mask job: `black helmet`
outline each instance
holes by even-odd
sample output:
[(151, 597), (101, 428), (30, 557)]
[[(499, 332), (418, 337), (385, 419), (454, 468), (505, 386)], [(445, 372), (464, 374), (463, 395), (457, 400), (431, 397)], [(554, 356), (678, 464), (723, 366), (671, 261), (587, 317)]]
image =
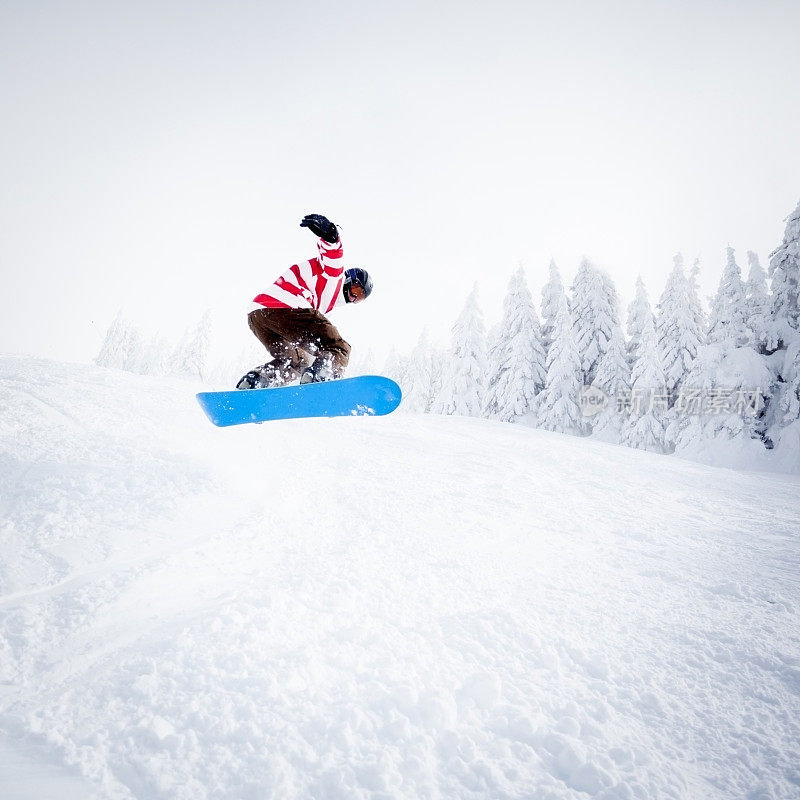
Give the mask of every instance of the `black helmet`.
[(358, 285), (363, 291), (363, 299), (365, 299), (371, 294), (373, 286), (372, 280), (366, 270), (359, 268), (353, 268), (345, 270), (343, 289), (346, 302), (353, 302), (350, 292), (350, 287), (354, 284)]

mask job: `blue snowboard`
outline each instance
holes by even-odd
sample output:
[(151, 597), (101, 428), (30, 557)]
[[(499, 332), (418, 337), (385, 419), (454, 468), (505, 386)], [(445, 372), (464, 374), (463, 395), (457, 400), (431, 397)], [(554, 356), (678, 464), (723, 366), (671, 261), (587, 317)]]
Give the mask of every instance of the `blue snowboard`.
[(273, 388), (197, 393), (198, 401), (211, 422), (219, 427), (246, 423), (293, 418), (373, 415), (386, 415), (396, 409), (402, 398), (400, 387), (393, 380), (380, 376), (361, 376), (331, 381)]

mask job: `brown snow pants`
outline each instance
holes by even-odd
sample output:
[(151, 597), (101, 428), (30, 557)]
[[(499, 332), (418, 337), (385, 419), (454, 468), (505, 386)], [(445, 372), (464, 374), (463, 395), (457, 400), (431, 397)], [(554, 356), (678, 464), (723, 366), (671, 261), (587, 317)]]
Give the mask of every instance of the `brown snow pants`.
[(320, 312), (311, 308), (295, 309), (265, 307), (251, 311), (248, 316), (249, 327), (273, 357), (273, 364), (280, 369), (293, 374), (285, 376), (291, 380), (314, 361), (315, 365), (325, 362), (331, 366), (335, 377), (341, 377), (348, 363), (351, 347), (341, 336), (335, 326)]

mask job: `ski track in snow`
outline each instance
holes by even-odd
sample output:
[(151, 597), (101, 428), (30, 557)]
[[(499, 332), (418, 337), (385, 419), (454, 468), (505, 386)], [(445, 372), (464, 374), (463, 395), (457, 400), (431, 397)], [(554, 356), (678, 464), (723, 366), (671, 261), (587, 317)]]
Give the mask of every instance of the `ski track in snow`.
[(4, 355), (0, 360), (0, 780), (12, 797), (185, 798), (603, 798), (737, 798), (779, 800), (800, 797), (800, 583), (799, 579), (800, 481), (795, 477), (733, 472), (580, 439), (481, 420), (406, 415), (295, 421), (221, 430), (210, 427), (194, 400), (192, 383)]

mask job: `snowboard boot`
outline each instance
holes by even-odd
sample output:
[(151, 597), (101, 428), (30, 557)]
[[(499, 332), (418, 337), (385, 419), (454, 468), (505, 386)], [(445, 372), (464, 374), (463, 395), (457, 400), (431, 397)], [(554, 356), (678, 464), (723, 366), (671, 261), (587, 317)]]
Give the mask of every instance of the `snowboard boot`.
[(328, 381), (336, 377), (328, 359), (317, 359), (311, 366), (304, 369), (301, 375), (300, 382), (301, 385), (309, 383)]
[(236, 386), (236, 389), (243, 390), (259, 388), (260, 376), (260, 370), (252, 370), (242, 377)]
[(297, 369), (292, 365), (291, 361), (283, 359), (279, 360), (276, 359), (258, 368), (252, 370), (242, 377), (236, 387), (238, 389), (270, 388), (284, 385), (297, 378)]

